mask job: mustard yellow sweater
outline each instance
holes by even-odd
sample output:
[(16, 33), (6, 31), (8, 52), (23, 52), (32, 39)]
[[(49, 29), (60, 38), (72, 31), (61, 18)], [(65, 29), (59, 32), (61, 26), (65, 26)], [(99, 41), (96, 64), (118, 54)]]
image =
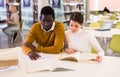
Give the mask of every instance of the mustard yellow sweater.
[[(55, 26), (54, 30), (47, 32), (43, 31), (41, 28), (41, 22), (40, 22), (33, 24), (25, 40), (25, 42), (28, 42), (32, 44), (35, 40), (37, 44), (36, 47), (36, 51), (46, 53), (51, 53), (56, 54), (60, 52), (63, 47), (63, 45), (65, 34), (65, 27), (62, 23), (55, 21)], [(28, 47), (23, 45), (22, 47), (23, 51), (27, 54), (31, 51), (31, 48)]]

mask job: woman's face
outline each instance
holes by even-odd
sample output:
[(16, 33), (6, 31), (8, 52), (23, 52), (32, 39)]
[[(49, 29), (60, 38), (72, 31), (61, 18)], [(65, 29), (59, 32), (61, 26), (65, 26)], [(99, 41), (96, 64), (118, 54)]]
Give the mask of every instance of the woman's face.
[(16, 11), (16, 7), (11, 5), (12, 6), (9, 6), (10, 13), (11, 12), (15, 12)]
[(79, 23), (72, 20), (70, 20), (70, 30), (74, 33), (79, 31), (80, 28), (81, 30), (82, 25), (79, 24)]

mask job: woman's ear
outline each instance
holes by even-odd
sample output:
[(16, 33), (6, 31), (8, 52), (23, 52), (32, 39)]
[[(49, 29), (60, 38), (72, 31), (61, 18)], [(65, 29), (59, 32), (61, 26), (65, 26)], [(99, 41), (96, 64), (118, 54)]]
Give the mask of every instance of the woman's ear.
[(41, 16), (39, 18), (41, 21)]

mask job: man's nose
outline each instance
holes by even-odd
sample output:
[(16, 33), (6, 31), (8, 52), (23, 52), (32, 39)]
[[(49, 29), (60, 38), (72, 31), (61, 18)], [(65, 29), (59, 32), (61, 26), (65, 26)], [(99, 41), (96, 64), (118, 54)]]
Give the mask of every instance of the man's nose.
[(47, 22), (45, 22), (46, 27), (49, 23)]

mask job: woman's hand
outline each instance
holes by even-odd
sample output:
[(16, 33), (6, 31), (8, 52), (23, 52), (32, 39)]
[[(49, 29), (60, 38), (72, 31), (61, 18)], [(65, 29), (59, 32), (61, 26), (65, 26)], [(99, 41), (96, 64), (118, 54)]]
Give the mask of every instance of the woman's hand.
[(75, 52), (76, 52), (76, 51), (70, 48), (66, 48), (65, 51), (67, 54), (71, 54)]
[(9, 23), (9, 20), (7, 19), (4, 21), (7, 23)]
[(102, 61), (102, 56), (98, 56), (100, 55), (96, 56), (96, 57), (95, 61), (100, 62)]

